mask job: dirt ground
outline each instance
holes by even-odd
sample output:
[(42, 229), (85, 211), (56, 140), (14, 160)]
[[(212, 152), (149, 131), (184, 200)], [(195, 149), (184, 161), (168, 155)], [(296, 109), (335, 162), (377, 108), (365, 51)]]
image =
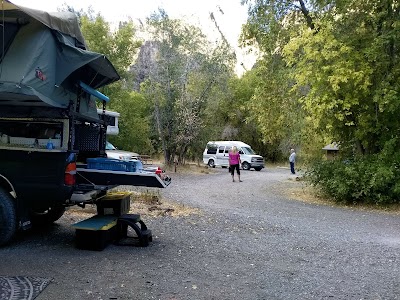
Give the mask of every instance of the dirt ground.
[(268, 168), (259, 171), (242, 171), (243, 182), (233, 182), (226, 169), (201, 169), (177, 173), (171, 172), (172, 184), (164, 189), (152, 189), (129, 187), (119, 187), (134, 192), (131, 211), (139, 214), (153, 233), (153, 242), (147, 247), (138, 247), (110, 245), (102, 251), (79, 250), (75, 246), (75, 231), (70, 225), (95, 214), (95, 207), (71, 209), (52, 228), (32, 231), (18, 235), (12, 245), (0, 249), (0, 276), (38, 276), (52, 279), (51, 284), (35, 299), (39, 300), (62, 299), (159, 299), (163, 300), (208, 299), (400, 299), (400, 219), (396, 213), (334, 206), (309, 194), (303, 182), (290, 175), (288, 169)]

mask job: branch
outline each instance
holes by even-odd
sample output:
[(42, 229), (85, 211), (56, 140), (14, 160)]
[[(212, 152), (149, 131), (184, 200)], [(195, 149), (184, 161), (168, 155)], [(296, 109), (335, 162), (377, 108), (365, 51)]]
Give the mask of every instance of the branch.
[(221, 30), (217, 22), (213, 13), (212, 11), (210, 14), (210, 19), (213, 21), (216, 28), (220, 34), (224, 42), (229, 46), (230, 46), (230, 45), (225, 36)]
[(313, 21), (309, 13), (308, 9), (307, 9), (303, 0), (298, 0), (300, 4), (300, 9), (306, 19), (307, 24), (310, 29), (314, 30), (315, 28), (314, 22)]

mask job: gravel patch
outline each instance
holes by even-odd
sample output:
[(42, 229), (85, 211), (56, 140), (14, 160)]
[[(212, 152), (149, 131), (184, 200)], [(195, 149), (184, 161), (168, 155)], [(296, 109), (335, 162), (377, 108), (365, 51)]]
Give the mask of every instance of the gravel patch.
[[(171, 173), (172, 183), (165, 189), (154, 191), (167, 206), (175, 205), (176, 211), (183, 208), (188, 209), (184, 215), (168, 213), (156, 215), (141, 211), (144, 220), (153, 233), (153, 242), (146, 248), (111, 245), (101, 252), (80, 250), (74, 247), (74, 230), (70, 225), (80, 218), (87, 217), (73, 212), (66, 213), (53, 227), (46, 230), (32, 231), (19, 235), (12, 245), (0, 249), (1, 264), (0, 276), (32, 276), (53, 278), (52, 283), (35, 299), (39, 300), (62, 299), (159, 299), (163, 300), (210, 299), (383, 299), (400, 299), (400, 220), (398, 216), (386, 213), (363, 211), (295, 200), (290, 191), (301, 188), (302, 181), (296, 181), (286, 169), (268, 168), (261, 171), (242, 171), (243, 182), (232, 182), (227, 169), (213, 169), (210, 173), (184, 174)], [(147, 189), (122, 187), (143, 192)]]

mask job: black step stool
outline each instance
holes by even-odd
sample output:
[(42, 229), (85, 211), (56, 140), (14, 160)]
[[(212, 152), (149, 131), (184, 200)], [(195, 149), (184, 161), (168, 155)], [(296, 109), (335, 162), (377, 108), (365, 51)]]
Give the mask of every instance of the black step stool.
[[(152, 243), (152, 235), (151, 230), (149, 230), (145, 224), (141, 219), (139, 214), (124, 214), (119, 216), (117, 222), (117, 236), (115, 244), (118, 245), (137, 245), (143, 247), (147, 247), (151, 241)], [(136, 233), (137, 237), (128, 236), (128, 227), (131, 227)]]

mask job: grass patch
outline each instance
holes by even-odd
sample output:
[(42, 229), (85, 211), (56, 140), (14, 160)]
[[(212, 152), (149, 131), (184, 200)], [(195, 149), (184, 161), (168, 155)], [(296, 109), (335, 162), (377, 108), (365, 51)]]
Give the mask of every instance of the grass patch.
[(131, 199), (130, 212), (133, 213), (138, 213), (142, 215), (153, 217), (171, 216), (174, 217), (184, 217), (189, 216), (193, 214), (200, 214), (200, 210), (198, 209), (187, 206), (173, 202), (162, 200), (160, 194), (150, 191), (146, 191), (144, 192), (134, 192)]
[(297, 180), (294, 178), (287, 181), (293, 183), (292, 186), (284, 190), (285, 196), (291, 199), (300, 201), (311, 204), (331, 206), (332, 207), (338, 207), (350, 209), (354, 209), (373, 212), (380, 212), (398, 215), (400, 215), (400, 204), (397, 203), (393, 204), (378, 205), (374, 204), (364, 204), (356, 202), (352, 204), (346, 204), (338, 202), (323, 195), (316, 189), (301, 179)]
[[(186, 217), (194, 214), (198, 215), (201, 214), (200, 209), (194, 208), (181, 204), (161, 199), (161, 195), (157, 192), (150, 191), (146, 190), (147, 191), (132, 191), (129, 213), (136, 214), (140, 214), (141, 216), (152, 217), (162, 217), (166, 216), (177, 217)], [(66, 212), (66, 216), (72, 220), (88, 218), (96, 214), (97, 214), (97, 209), (95, 204), (87, 204), (84, 209), (76, 206), (72, 207)]]
[(215, 173), (214, 169), (207, 166), (207, 165), (201, 163), (189, 162), (191, 163), (186, 163), (183, 165), (178, 165), (166, 166), (164, 170), (168, 173), (187, 174), (210, 174)]

